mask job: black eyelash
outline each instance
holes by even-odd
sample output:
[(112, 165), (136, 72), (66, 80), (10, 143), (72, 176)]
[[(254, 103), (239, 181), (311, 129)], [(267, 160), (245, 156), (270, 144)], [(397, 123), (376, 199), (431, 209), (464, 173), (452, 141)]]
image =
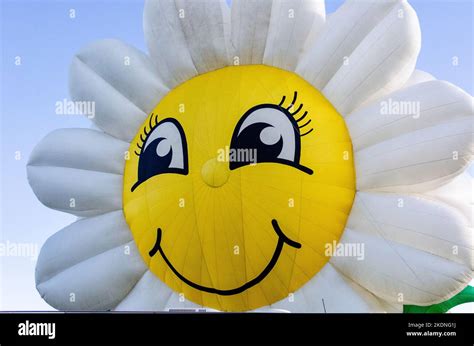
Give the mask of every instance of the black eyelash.
[(293, 116), (299, 113), (303, 107), (304, 104), (300, 104), (300, 105), (296, 111), (290, 114)]
[(287, 109), (288, 110), (294, 106), (296, 102), (297, 98), (297, 90), (296, 92), (295, 90), (293, 99), (290, 105)]
[[(303, 110), (304, 105), (303, 103), (299, 104), (298, 108), (293, 112), (291, 112), (292, 109), (295, 105), (297, 101), (298, 95), (297, 91), (295, 91), (293, 95), (293, 98), (291, 103), (286, 107), (285, 108), (284, 104), (286, 100), (286, 96), (283, 96), (278, 106), (279, 107), (283, 110), (284, 110), (293, 117), (299, 113)], [(312, 132), (314, 129), (312, 128), (308, 131), (303, 134), (301, 134), (300, 129), (306, 126), (311, 123), (311, 119), (310, 119), (302, 125), (298, 127), (298, 134), (299, 132), (301, 137), (302, 137)], [(301, 117), (295, 119), (295, 122), (298, 123), (304, 119), (308, 114), (308, 111), (304, 111), (304, 112)]]
[(302, 137), (309, 134), (310, 133), (315, 129), (311, 128), (310, 130), (305, 133), (300, 135)]
[(278, 105), (279, 107), (283, 107), (282, 106), (286, 98), (286, 96), (283, 96), (281, 101)]
[(158, 124), (158, 116), (153, 113), (150, 116), (149, 121), (147, 126), (146, 124), (143, 131), (144, 132), (139, 135), (140, 142), (136, 143), (139, 150), (139, 152), (138, 153), (135, 149), (134, 153), (138, 156), (140, 156), (143, 150), (144, 146), (149, 134), (155, 129)]
[(307, 115), (308, 113), (306, 110), (301, 117), (297, 119), (294, 120), (297, 122), (297, 123), (304, 119)]
[(311, 123), (312, 120), (310, 118), (307, 122), (300, 126), (297, 127), (300, 129), (301, 129)]

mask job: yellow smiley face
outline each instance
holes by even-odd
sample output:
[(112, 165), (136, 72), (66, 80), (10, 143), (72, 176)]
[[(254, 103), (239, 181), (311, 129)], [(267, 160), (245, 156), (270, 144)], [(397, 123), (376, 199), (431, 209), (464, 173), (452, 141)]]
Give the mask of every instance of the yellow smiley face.
[(321, 93), (295, 74), (272, 67), (255, 65), (229, 67), (198, 76), (177, 87), (161, 100), (143, 124), (131, 144), (129, 158), (126, 162), (123, 189), (124, 213), (140, 252), (149, 268), (166, 285), (192, 302), (223, 311), (246, 311), (272, 304), (294, 293), (319, 272), (329, 259), (325, 254), (325, 246), (339, 240), (351, 208), (355, 192), (355, 176), (352, 157), (352, 144), (343, 119)]

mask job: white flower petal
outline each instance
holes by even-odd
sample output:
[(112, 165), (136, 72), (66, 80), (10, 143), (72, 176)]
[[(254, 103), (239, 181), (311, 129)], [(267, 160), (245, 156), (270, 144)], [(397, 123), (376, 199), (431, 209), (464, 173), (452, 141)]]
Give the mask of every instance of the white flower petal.
[(239, 65), (258, 64), (262, 64), (267, 40), (272, 11), (273, 0), (233, 0), (231, 6), (231, 28), (232, 56), (235, 65), (237, 57)]
[(396, 303), (388, 302), (380, 298), (378, 298), (378, 300), (383, 311), (387, 313), (403, 313), (403, 304), (401, 303)]
[(474, 180), (468, 172), (464, 172), (448, 183), (432, 191), (425, 192), (426, 195), (433, 197), (447, 204), (452, 206), (462, 212), (468, 221), (469, 226), (473, 227), (474, 203), (474, 187), (473, 182)]
[(63, 167), (117, 174), (123, 174), (125, 154), (129, 147), (129, 144), (104, 133), (95, 130), (78, 128), (76, 129), (59, 129), (50, 133), (37, 144), (29, 158), (28, 166), (57, 167)]
[(320, 30), (324, 23), (325, 17), (325, 6), (324, 1), (318, 0), (279, 0), (273, 1), (270, 20), (263, 59), (264, 64), (281, 68), (289, 71), (293, 71), (302, 52), (310, 31), (315, 34)]
[(86, 260), (116, 247), (126, 244), (132, 240), (132, 235), (125, 221), (122, 210), (120, 210), (89, 218), (81, 219), (62, 229), (50, 237), (43, 246), (37, 263), (36, 272), (36, 282), (39, 284), (48, 280), (61, 272), (70, 268)]
[(164, 310), (166, 311), (170, 311), (184, 309), (197, 309), (201, 308), (201, 306), (194, 303), (185, 299), (184, 298), (184, 297), (179, 295), (175, 293), (171, 294), (173, 295), (170, 295), (166, 303)]
[(358, 191), (347, 225), (340, 242), (344, 246), (354, 246), (358, 244), (364, 246), (363, 257), (347, 256), (333, 256), (330, 261), (340, 271), (376, 295), (390, 302), (407, 304), (428, 305), (440, 302), (450, 298), (464, 288), (471, 281), (473, 263), (472, 253), (473, 249), (472, 236), (472, 228), (467, 227), (467, 221), (459, 211), (439, 202), (421, 197), (384, 193), (362, 193)]
[(368, 35), (385, 17), (397, 3), (396, 1), (364, 1), (348, 0), (332, 14), (327, 16), (325, 24), (315, 41), (301, 57), (297, 66), (296, 72), (318, 89), (322, 90), (343, 64), (347, 56), (348, 58), (357, 47)]
[(169, 90), (164, 86), (147, 56), (138, 50), (119, 41), (110, 39), (96, 42), (87, 46), (75, 56), (70, 69), (70, 90), (73, 100), (80, 102), (95, 102), (95, 113), (93, 117), (89, 116), (99, 128), (116, 137), (130, 142), (137, 130), (149, 113)]
[[(346, 115), (365, 102), (369, 101), (398, 89), (404, 85), (412, 73), (414, 69), (421, 44), (421, 37), (418, 19), (414, 10), (408, 3), (397, 1), (397, 3), (370, 32), (352, 52), (344, 58), (342, 65), (321, 91), (341, 114)], [(370, 19), (364, 16), (360, 20), (365, 21)]]
[(380, 142), (390, 139), (418, 130), (443, 123), (447, 123), (473, 115), (472, 97), (459, 88), (445, 81), (434, 80), (404, 88), (371, 103), (361, 108), (345, 117), (346, 124), (350, 133), (354, 150), (358, 151)]
[(121, 209), (122, 199), (122, 176), (125, 152), (128, 148), (128, 144), (99, 131), (87, 129), (60, 129), (49, 134), (36, 146), (31, 155), (27, 167), (27, 172), (29, 183), (39, 200), (48, 207), (80, 216), (90, 216)]
[(199, 74), (211, 71), (229, 65), (228, 54), (229, 10), (224, 0), (211, 1), (169, 0), (152, 1), (146, 0), (144, 14), (144, 28), (145, 38), (151, 55), (160, 74), (164, 79), (167, 86), (171, 88)]
[(153, 273), (148, 270), (128, 294), (115, 309), (119, 311), (164, 311), (171, 296), (175, 294), (169, 287), (156, 277)]
[(97, 255), (79, 263), (38, 284), (37, 288), (43, 298), (51, 305), (59, 310), (100, 311), (113, 309), (128, 293), (147, 269), (133, 241)]
[(89, 216), (101, 214), (110, 211), (122, 209), (122, 175), (91, 171), (73, 168), (41, 166), (28, 166), (27, 169), (28, 180), (31, 187), (39, 200), (47, 207), (79, 216)]
[(426, 184), (432, 182), (434, 186), (439, 186), (442, 182), (453, 178), (461, 173), (468, 166), (473, 154), (473, 123), (471, 117), (464, 117), (449, 122), (424, 128), (398, 136), (357, 151), (354, 154), (357, 182), (357, 189), (362, 190), (375, 189), (381, 191), (421, 191), (426, 189)]
[(275, 308), (292, 312), (339, 313), (357, 312), (361, 313), (376, 312), (383, 312), (384, 310), (379, 301), (374, 295), (340, 273), (329, 263), (324, 266), (320, 272), (301, 288), (291, 296), (271, 305), (271, 308)]
[(404, 89), (413, 85), (422, 83), (435, 80), (434, 76), (424, 71), (415, 69), (412, 74), (407, 81), (403, 86)]
[(185, 309), (195, 309), (202, 307), (180, 296), (172, 290), (151, 272), (147, 271), (130, 292), (116, 308), (119, 311), (165, 311)]
[(151, 112), (161, 98), (169, 91), (160, 79), (151, 61), (147, 55), (137, 49), (118, 40), (110, 39), (97, 41), (88, 45), (75, 55), (75, 63), (79, 62), (85, 65), (93, 71), (145, 113)]

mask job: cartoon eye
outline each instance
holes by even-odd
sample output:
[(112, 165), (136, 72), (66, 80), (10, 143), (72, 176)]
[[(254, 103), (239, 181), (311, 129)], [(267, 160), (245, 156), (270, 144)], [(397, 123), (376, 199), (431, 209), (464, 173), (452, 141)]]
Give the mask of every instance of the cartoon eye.
[(151, 116), (149, 125), (150, 129), (148, 132), (145, 127), (145, 133), (140, 135), (142, 143), (137, 145), (141, 152), (134, 152), (139, 156), (138, 171), (138, 179), (131, 189), (132, 192), (141, 184), (150, 178), (159, 174), (172, 173), (186, 175), (188, 174), (188, 165), (187, 144), (184, 131), (177, 120), (170, 118), (157, 122), (157, 116)]
[[(295, 92), (292, 103), (286, 108), (283, 105), (285, 101), (286, 97), (284, 96), (279, 104), (262, 104), (251, 108), (244, 114), (238, 123), (232, 137), (230, 149), (229, 166), (231, 170), (254, 163), (271, 162), (284, 164), (292, 166), (308, 174), (312, 174), (313, 170), (300, 164), (301, 141), (301, 137), (311, 133), (313, 129), (308, 130), (301, 134), (300, 130), (310, 124), (312, 120), (304, 120), (309, 112), (305, 112), (295, 120), (295, 116), (302, 111), (303, 103), (296, 110), (294, 106), (297, 99), (297, 92)], [(300, 121), (304, 124), (299, 125)]]

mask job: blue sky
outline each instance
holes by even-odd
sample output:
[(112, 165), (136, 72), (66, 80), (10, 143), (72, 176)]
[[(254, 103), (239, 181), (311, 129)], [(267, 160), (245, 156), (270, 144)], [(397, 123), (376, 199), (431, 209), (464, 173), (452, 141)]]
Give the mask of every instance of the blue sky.
[[(76, 116), (61, 116), (55, 114), (55, 103), (68, 97), (68, 70), (73, 54), (90, 41), (105, 38), (117, 38), (146, 51), (142, 28), (143, 0), (118, 0), (114, 1), (98, 0), (67, 1), (1, 0), (1, 86), (0, 149), (2, 157), (0, 175), (0, 238), (0, 242), (33, 243), (40, 247), (49, 236), (66, 225), (74, 221), (75, 217), (49, 209), (40, 204), (32, 192), (26, 180), (25, 164), (30, 153), (37, 142), (53, 129), (68, 127), (89, 127), (89, 120)], [(449, 1), (415, 0), (409, 1), (418, 13), (422, 31), (423, 42), (417, 68), (428, 71), (439, 79), (446, 79), (473, 94), (473, 5), (471, 0)], [(22, 257), (0, 257), (0, 310), (42, 310), (51, 309), (40, 297), (34, 286), (34, 260)], [(333, 12), (344, 1), (335, 0), (326, 2), (327, 12)], [(459, 66), (453, 66), (451, 59), (458, 56)], [(21, 65), (15, 65), (15, 57), (21, 57)], [(75, 18), (70, 18), (70, 9), (75, 9)], [(22, 158), (15, 159), (19, 152)]]

